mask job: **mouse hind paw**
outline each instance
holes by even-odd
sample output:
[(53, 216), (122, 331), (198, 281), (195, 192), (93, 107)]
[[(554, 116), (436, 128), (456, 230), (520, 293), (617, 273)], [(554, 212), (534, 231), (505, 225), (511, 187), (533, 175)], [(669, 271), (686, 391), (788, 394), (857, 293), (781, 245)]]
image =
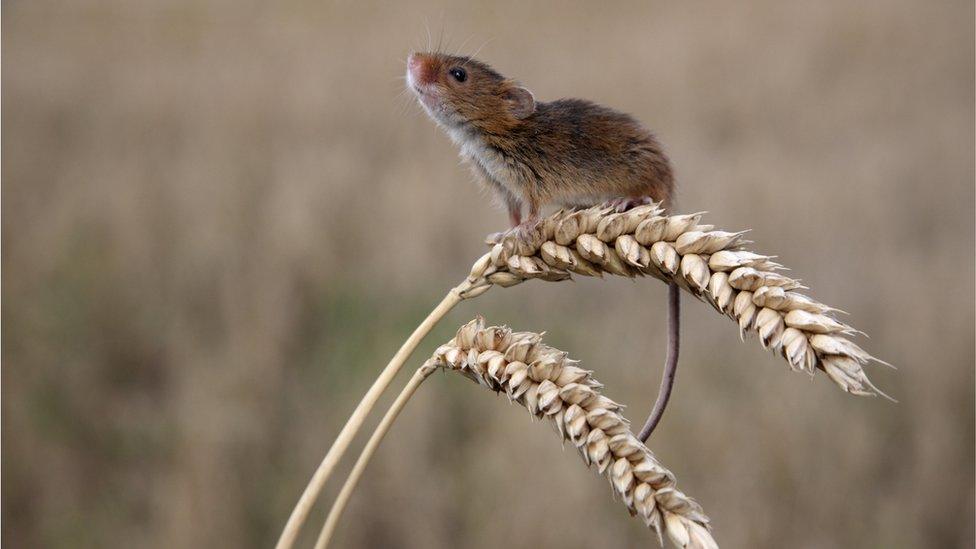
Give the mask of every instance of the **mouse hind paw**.
[(640, 206), (653, 204), (656, 202), (650, 197), (623, 197), (614, 199), (609, 202), (609, 205), (618, 213), (624, 212), (633, 208)]

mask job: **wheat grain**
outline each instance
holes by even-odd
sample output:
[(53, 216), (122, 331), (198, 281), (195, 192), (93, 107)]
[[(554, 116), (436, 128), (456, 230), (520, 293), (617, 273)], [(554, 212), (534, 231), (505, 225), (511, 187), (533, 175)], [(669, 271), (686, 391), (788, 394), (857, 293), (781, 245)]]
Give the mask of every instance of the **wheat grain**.
[(671, 281), (737, 322), (741, 335), (756, 334), (763, 347), (782, 354), (792, 369), (813, 375), (818, 368), (846, 392), (857, 395), (885, 395), (872, 384), (862, 367), (871, 360), (880, 362), (847, 338), (858, 331), (831, 316), (837, 310), (820, 303), (797, 290), (805, 289), (800, 282), (778, 272), (783, 268), (770, 257), (743, 249), (743, 232), (724, 232), (700, 223), (702, 213), (666, 216), (656, 205), (645, 205), (620, 213), (605, 205), (577, 211), (562, 210), (544, 219), (535, 228), (498, 234), (489, 239), (490, 251), (475, 263), (468, 278), (469, 294), (481, 294), (493, 285), (509, 287), (531, 279), (558, 281), (569, 279), (573, 274), (599, 277), (608, 274), (630, 277), (649, 275), (667, 282)]
[(639, 517), (662, 538), (664, 532), (679, 548), (718, 548), (709, 531), (709, 521), (698, 504), (677, 489), (673, 474), (662, 466), (648, 448), (632, 434), (628, 422), (621, 414), (622, 406), (600, 393), (601, 385), (564, 352), (543, 344), (540, 333), (514, 332), (505, 327), (486, 327), (481, 317), (461, 327), (453, 340), (437, 349), (427, 365), (456, 371), (493, 391), (502, 392), (536, 416), (550, 420), (558, 434), (577, 449), (585, 463), (604, 474), (631, 514)]

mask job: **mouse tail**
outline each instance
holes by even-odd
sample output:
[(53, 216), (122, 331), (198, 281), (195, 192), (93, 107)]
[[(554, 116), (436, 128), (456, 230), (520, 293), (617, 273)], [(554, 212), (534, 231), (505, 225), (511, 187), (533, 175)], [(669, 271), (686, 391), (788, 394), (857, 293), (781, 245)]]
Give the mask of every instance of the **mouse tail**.
[(638, 435), (638, 439), (645, 442), (661, 420), (671, 395), (676, 375), (680, 344), (680, 295), (681, 291), (678, 285), (673, 281), (668, 286), (668, 344), (664, 370), (657, 399), (649, 416)]

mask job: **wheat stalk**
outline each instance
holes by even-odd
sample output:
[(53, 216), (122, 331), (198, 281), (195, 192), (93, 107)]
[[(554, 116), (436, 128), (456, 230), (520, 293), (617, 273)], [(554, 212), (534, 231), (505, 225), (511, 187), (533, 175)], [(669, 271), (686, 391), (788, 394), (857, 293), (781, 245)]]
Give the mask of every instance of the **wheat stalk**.
[[(377, 378), (351, 415), (313, 475), (292, 512), (276, 544), (276, 549), (291, 549), (302, 527), (328, 479), (377, 401), (421, 341), (429, 332), (456, 304), (469, 295), (472, 285), (467, 280), (451, 290), (421, 323), (404, 343)], [(475, 294), (486, 291), (488, 287), (479, 287)]]
[(447, 313), (463, 300), (476, 297), (487, 291), (492, 286), (483, 278), (479, 278), (472, 273), (458, 285), (450, 290), (441, 301), (427, 316), (403, 344), (380, 374), (352, 413), (313, 475), (291, 513), (275, 547), (277, 549), (291, 549), (312, 508), (320, 495), (325, 484), (378, 400), (422, 340)]
[(676, 488), (674, 475), (662, 466), (648, 448), (632, 434), (628, 421), (621, 414), (622, 406), (600, 393), (602, 385), (592, 377), (592, 372), (582, 369), (564, 352), (544, 344), (540, 333), (513, 332), (506, 327), (487, 327), (480, 317), (461, 327), (453, 339), (436, 350), (432, 357), (416, 372), (377, 428), (361, 454), (330, 512), (315, 549), (326, 549), (347, 502), (376, 448), (407, 400), (426, 377), (437, 367), (457, 372), (494, 391), (501, 392), (536, 416), (550, 420), (559, 436), (577, 449), (585, 463), (604, 474), (631, 514), (639, 517), (656, 532), (663, 546), (663, 532), (680, 548), (718, 548), (709, 531), (708, 519), (699, 505)]
[(479, 292), (494, 285), (509, 287), (531, 279), (558, 281), (569, 279), (572, 274), (601, 277), (606, 274), (634, 277), (648, 275), (677, 285), (738, 323), (741, 337), (756, 332), (763, 347), (782, 354), (792, 369), (813, 375), (818, 368), (845, 391), (857, 395), (885, 395), (870, 382), (862, 366), (872, 360), (879, 362), (847, 337), (859, 332), (831, 315), (835, 310), (797, 291), (805, 288), (800, 282), (777, 272), (783, 268), (772, 257), (744, 250), (743, 232), (717, 231), (713, 226), (700, 224), (701, 213), (664, 216), (656, 205), (646, 205), (620, 213), (604, 206), (574, 211), (561, 210), (541, 221), (535, 228), (497, 234), (489, 238), (490, 252), (476, 262), (467, 281)]
[(369, 461), (382, 440), (405, 405), (422, 383), (436, 368), (429, 361), (416, 371), (394, 402), (374, 431), (353, 467), (337, 497), (329, 513), (315, 545), (315, 549), (326, 549), (338, 525), (339, 520)]

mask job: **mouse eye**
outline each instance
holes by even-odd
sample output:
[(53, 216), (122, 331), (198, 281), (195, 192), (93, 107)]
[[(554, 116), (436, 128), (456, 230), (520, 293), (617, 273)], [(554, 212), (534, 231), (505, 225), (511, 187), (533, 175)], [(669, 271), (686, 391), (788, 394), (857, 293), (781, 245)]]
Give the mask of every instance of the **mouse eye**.
[(467, 75), (466, 71), (462, 68), (453, 68), (448, 72), (459, 82), (463, 82), (467, 79)]

